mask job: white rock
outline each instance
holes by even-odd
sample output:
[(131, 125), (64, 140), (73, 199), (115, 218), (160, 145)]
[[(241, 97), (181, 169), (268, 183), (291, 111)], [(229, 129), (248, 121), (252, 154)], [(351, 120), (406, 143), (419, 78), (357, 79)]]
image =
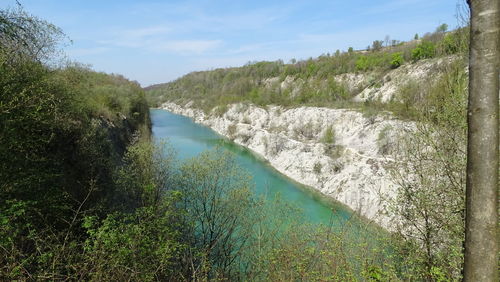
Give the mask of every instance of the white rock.
[(364, 90), (352, 99), (356, 102), (361, 102), (369, 100), (377, 100), (384, 103), (388, 102), (392, 99), (398, 99), (397, 94), (398, 90), (410, 82), (415, 82), (415, 84), (429, 84), (437, 80), (443, 72), (443, 68), (444, 68), (458, 58), (455, 56), (447, 56), (449, 57), (422, 60), (412, 64), (405, 64), (396, 69), (392, 70), (384, 76), (382, 80), (374, 85), (364, 88)]
[[(265, 109), (251, 105), (235, 104), (228, 106), (228, 110), (222, 117), (207, 116), (201, 110), (183, 107), (173, 103), (164, 103), (162, 108), (174, 113), (191, 117), (196, 122), (206, 125), (222, 135), (231, 138), (237, 143), (250, 149), (265, 159), (280, 172), (299, 182), (312, 187), (324, 194), (346, 205), (363, 216), (390, 230), (392, 218), (386, 214), (384, 199), (395, 195), (396, 185), (392, 181), (384, 165), (392, 160), (392, 156), (380, 154), (380, 137), (389, 138), (388, 144), (395, 143), (395, 129), (411, 126), (411, 124), (394, 119), (389, 115), (366, 118), (363, 114), (353, 110), (312, 107), (303, 107), (292, 109), (284, 109), (278, 106), (269, 106)], [(334, 133), (334, 144), (328, 146), (320, 141), (330, 125)], [(227, 132), (230, 125), (235, 131), (234, 135)], [(314, 169), (316, 164), (321, 167), (320, 172)], [(306, 137), (300, 133), (305, 131)]]

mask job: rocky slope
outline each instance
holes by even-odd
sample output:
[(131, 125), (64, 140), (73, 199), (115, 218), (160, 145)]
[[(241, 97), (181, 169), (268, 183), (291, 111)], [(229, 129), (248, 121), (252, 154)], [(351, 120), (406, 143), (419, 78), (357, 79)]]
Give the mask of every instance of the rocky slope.
[[(411, 83), (416, 84), (432, 84), (437, 80), (450, 64), (456, 60), (458, 56), (448, 56), (446, 57), (422, 60), (412, 64), (405, 64), (398, 68), (390, 71), (387, 73), (378, 81), (369, 85), (365, 82), (366, 87), (357, 95), (352, 100), (356, 102), (362, 102), (370, 100), (376, 100), (385, 103), (391, 101), (391, 99), (399, 100), (402, 98), (397, 96), (400, 88)], [(353, 84), (349, 82), (349, 79), (347, 85)], [(357, 79), (356, 82), (361, 79)]]
[(361, 113), (353, 110), (306, 107), (287, 109), (278, 106), (258, 107), (246, 104), (235, 104), (228, 106), (228, 110), (221, 117), (214, 114), (207, 115), (202, 111), (191, 107), (190, 102), (184, 106), (172, 103), (164, 103), (162, 108), (178, 114), (190, 117), (196, 122), (206, 125), (219, 133), (252, 150), (267, 160), (273, 166), (282, 173), (301, 183), (308, 185), (344, 204), (360, 214), (386, 228), (391, 229), (391, 218), (386, 214), (387, 203), (383, 198), (394, 196), (395, 185), (391, 180), (385, 165), (393, 161), (391, 154), (393, 145), (396, 141), (396, 129), (412, 125), (394, 119), (388, 114), (366, 117)]

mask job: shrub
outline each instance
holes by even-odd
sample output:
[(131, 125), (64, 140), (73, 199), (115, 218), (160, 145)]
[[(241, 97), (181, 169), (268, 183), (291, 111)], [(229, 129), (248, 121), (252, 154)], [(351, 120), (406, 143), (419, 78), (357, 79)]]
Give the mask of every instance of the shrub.
[(236, 124), (235, 123), (231, 123), (233, 124), (228, 125), (227, 130), (227, 132), (229, 139), (234, 139), (236, 138), (237, 128)]
[(435, 44), (429, 41), (424, 41), (418, 45), (413, 49), (411, 54), (412, 56), (412, 60), (417, 61), (422, 59), (431, 58), (435, 56)]
[(369, 66), (368, 63), (368, 57), (363, 55), (357, 58), (355, 65), (357, 70), (363, 71), (367, 70)]
[(391, 63), (390, 61), (391, 66), (393, 69), (397, 68), (403, 64), (404, 62), (403, 53), (401, 52), (397, 52), (393, 54), (392, 53)]
[(193, 236), (191, 245), (203, 252), (206, 259), (210, 262), (212, 275), (221, 274), (228, 274), (238, 270), (238, 264), (241, 253), (248, 245), (253, 225), (253, 218), (249, 216), (255, 204), (255, 200), (252, 196), (250, 177), (238, 166), (233, 155), (218, 149), (218, 150), (201, 153), (199, 157), (187, 161), (181, 167), (180, 185), (183, 198), (184, 209), (189, 213), (185, 214), (194, 225), (186, 227)]
[(459, 37), (454, 33), (449, 33), (445, 35), (440, 43), (440, 48), (442, 53), (445, 54), (453, 54), (458, 52), (460, 48), (459, 47), (459, 41), (457, 37)]
[(327, 129), (326, 129), (321, 141), (326, 144), (333, 144), (335, 141), (335, 133), (333, 128), (331, 127), (333, 126), (328, 126)]
[(326, 155), (333, 159), (337, 159), (341, 157), (343, 154), (345, 150), (344, 146), (340, 145), (329, 145), (326, 149)]
[(378, 135), (377, 142), (378, 148), (379, 146), (378, 152), (383, 155), (388, 154), (391, 152), (393, 145), (390, 140), (389, 133), (392, 129), (392, 125), (387, 125), (381, 130), (380, 130)]
[(172, 210), (173, 202), (169, 203), (165, 198), (166, 205), (160, 210), (156, 210), (151, 207), (137, 209), (133, 214), (119, 213), (110, 215), (97, 227), (94, 222), (95, 218), (87, 217), (84, 224), (90, 237), (86, 242), (86, 263), (85, 267), (91, 281), (105, 281), (144, 280), (148, 281), (159, 280), (169, 280), (173, 278), (181, 267), (179, 258), (185, 246), (180, 241), (180, 233), (176, 230), (181, 228), (175, 224), (177, 215)]
[(319, 162), (318, 162), (314, 164), (313, 171), (316, 174), (320, 174), (322, 169), (322, 164)]
[(370, 49), (375, 52), (380, 50), (381, 48), (382, 50), (383, 42), (384, 41), (378, 40), (374, 40), (372, 44), (372, 48)]

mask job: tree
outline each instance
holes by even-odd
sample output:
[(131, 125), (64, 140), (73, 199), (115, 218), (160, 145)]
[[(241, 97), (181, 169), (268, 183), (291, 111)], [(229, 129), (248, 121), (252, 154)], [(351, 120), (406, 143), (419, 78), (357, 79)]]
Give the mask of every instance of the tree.
[(422, 280), (433, 281), (438, 280), (438, 276), (443, 276), (453, 281), (460, 280), (463, 261), (464, 212), (465, 206), (464, 192), (465, 186), (466, 119), (465, 118), (467, 77), (462, 59), (446, 67), (446, 72), (429, 89), (424, 86), (411, 90), (418, 97), (411, 105), (413, 109), (419, 109), (417, 118), (419, 121), (411, 131), (403, 128), (395, 149), (398, 160), (391, 169), (391, 173), (398, 186), (397, 194), (392, 205), (392, 210), (399, 219), (396, 224), (396, 232), (403, 242), (399, 250), (405, 259), (405, 267), (411, 275), (408, 280)]
[(419, 38), (419, 36), (417, 32), (414, 37), (414, 40), (418, 40)]
[(189, 244), (199, 249), (212, 268), (209, 272), (210, 277), (222, 276), (229, 277), (238, 272), (241, 254), (247, 246), (253, 224), (248, 218), (255, 203), (250, 188), (250, 179), (236, 163), (235, 159), (232, 155), (219, 149), (214, 151), (204, 152), (198, 158), (187, 161), (181, 168), (180, 190), (184, 197), (184, 208), (187, 212), (188, 222), (193, 222), (192, 230), (187, 232), (194, 235)]
[(372, 46), (372, 50), (374, 51), (378, 51), (382, 48), (383, 44), (383, 41), (379, 40), (375, 40), (374, 42), (373, 40)]
[(444, 23), (440, 25), (436, 28), (436, 33), (443, 33), (447, 31), (448, 29), (448, 25)]
[(389, 46), (390, 40), (390, 36), (388, 35), (386, 35), (384, 39), (385, 45), (387, 48)]
[(11, 62), (27, 59), (42, 62), (52, 59), (57, 51), (57, 47), (65, 36), (61, 29), (47, 22), (27, 13), (20, 6), (16, 9), (12, 9), (0, 10), (0, 50), (8, 55)]
[(417, 61), (421, 59), (431, 58), (435, 56), (435, 44), (430, 41), (423, 41), (415, 47), (411, 52), (412, 60)]
[(497, 240), (498, 220), (498, 181), (499, 135), (498, 126), (499, 96), (500, 24), (500, 0), (469, 0), (468, 2), (471, 14), (469, 68), (468, 140), (467, 155), (466, 210), (465, 256), (464, 273), (464, 281), (498, 281), (498, 244)]
[(397, 68), (403, 64), (404, 62), (403, 53), (401, 52), (395, 52), (397, 53), (393, 53), (391, 59), (391, 63), (390, 63), (392, 68)]

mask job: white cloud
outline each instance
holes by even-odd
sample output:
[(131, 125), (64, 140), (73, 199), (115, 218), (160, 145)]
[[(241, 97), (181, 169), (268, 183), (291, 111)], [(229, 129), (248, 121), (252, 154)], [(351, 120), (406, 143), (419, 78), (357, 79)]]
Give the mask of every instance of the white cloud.
[(101, 54), (106, 52), (110, 50), (110, 48), (106, 47), (93, 47), (91, 48), (81, 48), (71, 49), (67, 51), (68, 55), (74, 57), (79, 57), (84, 56)]
[(121, 35), (126, 38), (142, 38), (152, 36), (163, 35), (169, 33), (171, 30), (171, 28), (164, 26), (152, 26), (150, 27), (142, 28), (125, 30), (121, 32)]
[(152, 50), (161, 52), (162, 51), (168, 51), (185, 54), (186, 53), (190, 53), (201, 54), (214, 49), (222, 45), (222, 40), (171, 40), (173, 41), (155, 42), (151, 42), (151, 45), (147, 46), (147, 48)]
[(124, 30), (111, 32), (110, 39), (102, 40), (98, 41), (98, 43), (113, 47), (123, 47), (139, 49), (154, 52), (162, 53), (197, 54), (202, 54), (210, 50), (212, 50), (222, 45), (223, 41), (215, 39), (177, 39), (176, 34), (171, 32), (173, 28), (166, 26), (152, 26), (138, 29), (126, 29)]
[(270, 45), (273, 45), (269, 42), (265, 43), (263, 43), (249, 44), (241, 46), (240, 46), (237, 48), (230, 50), (228, 50), (227, 54), (236, 54), (249, 53), (257, 51), (261, 51), (269, 48)]
[(171, 31), (171, 28), (164, 26), (151, 26), (149, 27), (133, 29), (127, 29), (115, 31), (110, 32), (110, 36), (107, 36), (111, 39), (101, 40), (97, 43), (116, 46), (122, 47), (139, 48), (146, 46), (144, 45), (149, 41), (156, 40), (163, 37)]

